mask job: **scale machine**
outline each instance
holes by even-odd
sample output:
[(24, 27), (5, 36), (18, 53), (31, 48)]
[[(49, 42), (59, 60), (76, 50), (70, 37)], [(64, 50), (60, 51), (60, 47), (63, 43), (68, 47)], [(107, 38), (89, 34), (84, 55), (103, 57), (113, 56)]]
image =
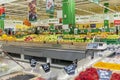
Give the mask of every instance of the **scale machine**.
[(89, 43), (86, 47), (86, 53), (85, 51), (86, 57), (90, 56), (92, 60), (94, 57), (98, 57), (106, 55), (104, 54), (108, 52), (106, 51), (110, 52), (107, 50), (107, 44), (103, 42), (92, 42), (94, 43)]

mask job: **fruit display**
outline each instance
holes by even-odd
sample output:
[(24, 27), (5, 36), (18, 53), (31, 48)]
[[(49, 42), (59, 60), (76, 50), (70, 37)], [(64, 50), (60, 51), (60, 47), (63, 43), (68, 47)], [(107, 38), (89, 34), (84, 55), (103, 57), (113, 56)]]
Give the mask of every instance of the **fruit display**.
[(0, 38), (0, 40), (7, 41), (16, 41), (16, 37), (12, 36), (9, 36), (5, 34), (3, 34)]
[(109, 33), (103, 32), (100, 34), (101, 38), (107, 38), (108, 34)]
[(120, 73), (113, 73), (110, 80), (120, 80)]
[(120, 64), (114, 63), (102, 62), (98, 62), (94, 64), (93, 67), (103, 69), (115, 70), (119, 71), (120, 69)]
[(26, 41), (33, 41), (33, 37), (29, 36), (28, 36), (23, 40)]
[(108, 35), (107, 38), (108, 39), (118, 39), (120, 36), (118, 35), (114, 35), (116, 34), (112, 35)]
[(80, 74), (74, 79), (77, 80), (99, 80), (99, 75), (98, 77), (97, 69), (93, 68), (89, 68), (84, 71), (80, 72)]
[(18, 24), (15, 26), (17, 32), (18, 31), (27, 31), (30, 27), (30, 26)]
[[(37, 34), (26, 32), (26, 30), (27, 30), (31, 27), (24, 26), (25, 27), (20, 27), (20, 25), (15, 28), (20, 31), (17, 31), (15, 35), (11, 36), (9, 36), (5, 34), (4, 33), (1, 37), (0, 35), (0, 40), (7, 41), (18, 41), (33, 42), (43, 42), (41, 43), (45, 42), (48, 43), (46, 42), (50, 43), (48, 42), (54, 43), (58, 43), (56, 42), (61, 43), (71, 43), (69, 44), (76, 42), (74, 43), (78, 42), (78, 43), (80, 42), (87, 43), (91, 42), (95, 35), (97, 39), (97, 36), (101, 38), (98, 39), (102, 39), (98, 41), (100, 41), (108, 43), (120, 43), (118, 42), (119, 36), (120, 35), (115, 35), (114, 33), (113, 35), (106, 33), (108, 32), (97, 33), (93, 33), (81, 34), (77, 35), (69, 34)], [(61, 37), (61, 38), (58, 37), (62, 36)], [(24, 25), (21, 25), (22, 26)]]

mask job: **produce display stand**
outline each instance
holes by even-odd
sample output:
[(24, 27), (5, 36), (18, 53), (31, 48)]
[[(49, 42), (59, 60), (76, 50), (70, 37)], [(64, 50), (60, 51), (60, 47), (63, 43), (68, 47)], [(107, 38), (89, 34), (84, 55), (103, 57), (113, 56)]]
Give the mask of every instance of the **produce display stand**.
[[(56, 74), (52, 71), (48, 72), (50, 73), (45, 73), (42, 67), (41, 68), (41, 63), (37, 62), (36, 66), (35, 66), (33, 70), (29, 63), (21, 62), (17, 61), (17, 63), (12, 60), (10, 59), (12, 58), (5, 58), (8, 56), (1, 56), (0, 59), (0, 80), (13, 80), (9, 78), (14, 78), (14, 80), (16, 80), (14, 77), (21, 76), (23, 76), (23, 77), (18, 78), (17, 80), (22, 80), (20, 79), (25, 80), (27, 79), (25, 78), (29, 78), (27, 75), (29, 75), (31, 77), (32, 76), (34, 77), (28, 80), (38, 80), (38, 78), (42, 78), (46, 80), (56, 80), (57, 78), (57, 74)], [(18, 63), (24, 67), (24, 69), (20, 66), (17, 64)], [(26, 76), (25, 76), (23, 75), (26, 75)]]
[[(85, 70), (85, 69), (90, 67), (95, 63), (115, 53), (113, 52), (115, 51), (107, 50), (106, 49), (107, 47), (105, 43), (97, 42), (93, 43), (89, 43), (86, 48), (88, 50), (89, 50), (88, 54), (91, 50), (92, 53), (94, 53), (94, 57), (92, 54), (93, 58), (92, 59), (91, 55), (86, 58), (83, 59), (78, 62), (77, 67), (75, 70), (75, 74), (73, 75), (68, 75), (64, 70), (62, 71), (61, 72), (59, 75), (57, 80), (74, 80), (76, 76), (78, 76), (80, 72)], [(104, 46), (101, 46), (102, 45)]]
[(7, 52), (10, 53), (20, 54), (21, 56), (21, 60), (24, 60), (24, 55), (34, 56), (39, 57), (45, 57), (46, 59), (46, 61), (50, 61), (51, 63), (51, 59), (59, 59), (61, 60), (72, 61), (76, 59), (80, 60), (86, 57), (86, 53), (85, 52), (87, 43), (81, 43), (65, 44), (53, 44), (47, 43), (31, 42), (19, 42), (15, 41), (17, 42), (13, 41), (9, 42), (10, 41), (0, 41), (0, 42), (2, 45), (2, 49)]
[(75, 78), (80, 72), (85, 70), (85, 69), (90, 67), (95, 63), (103, 59), (112, 54), (114, 53), (110, 51), (106, 51), (106, 54), (102, 57), (95, 57), (94, 59), (90, 59), (90, 57), (88, 57), (79, 61), (78, 64), (78, 66), (76, 70), (74, 75), (69, 75), (63, 70), (60, 72), (57, 80), (74, 80)]

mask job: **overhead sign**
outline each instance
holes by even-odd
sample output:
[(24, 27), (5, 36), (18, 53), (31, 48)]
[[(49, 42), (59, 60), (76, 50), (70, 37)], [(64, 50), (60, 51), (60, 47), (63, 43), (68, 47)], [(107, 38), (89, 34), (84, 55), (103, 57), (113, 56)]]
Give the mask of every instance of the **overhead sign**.
[(112, 76), (112, 71), (104, 70), (98, 70), (98, 74), (100, 79), (98, 80), (110, 80), (111, 74)]
[(37, 4), (36, 0), (31, 0), (33, 1), (29, 2), (28, 8), (29, 6), (28, 10), (29, 8), (29, 21), (37, 21), (37, 7), (36, 9)]
[(114, 20), (114, 25), (120, 25), (120, 20)]
[(23, 25), (23, 21), (11, 20), (4, 20), (4, 28), (11, 28), (15, 29), (16, 25), (20, 25), (18, 24)]
[(6, 15), (5, 12), (5, 8), (3, 4), (0, 8), (0, 19), (3, 19), (4, 20)]
[(115, 13), (114, 16), (114, 20), (120, 20), (120, 13)]
[(48, 23), (54, 23), (58, 24), (59, 23), (59, 19), (50, 19), (49, 18)]
[(52, 0), (46, 0), (46, 12), (50, 13), (54, 13), (54, 1)]

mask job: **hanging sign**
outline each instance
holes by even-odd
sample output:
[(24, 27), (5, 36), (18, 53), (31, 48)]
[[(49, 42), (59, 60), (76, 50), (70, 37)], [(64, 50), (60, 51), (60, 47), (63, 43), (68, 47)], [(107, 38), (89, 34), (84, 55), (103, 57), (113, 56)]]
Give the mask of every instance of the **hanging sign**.
[(52, 0), (46, 0), (46, 12), (49, 13), (54, 13), (54, 1)]
[(120, 25), (120, 20), (114, 20), (114, 25)]
[(28, 8), (29, 6), (29, 21), (37, 21), (37, 7), (36, 9), (37, 4), (36, 0), (31, 0), (33, 1), (29, 2)]
[(0, 19), (3, 19), (4, 20), (6, 15), (5, 14), (5, 10), (4, 3), (0, 8)]
[(110, 80), (111, 74), (112, 76), (112, 71), (104, 70), (98, 70), (98, 74), (100, 79), (98, 80)]
[(57, 24), (59, 23), (59, 19), (56, 19), (52, 18), (54, 19), (50, 19), (49, 18), (48, 23), (52, 23)]

